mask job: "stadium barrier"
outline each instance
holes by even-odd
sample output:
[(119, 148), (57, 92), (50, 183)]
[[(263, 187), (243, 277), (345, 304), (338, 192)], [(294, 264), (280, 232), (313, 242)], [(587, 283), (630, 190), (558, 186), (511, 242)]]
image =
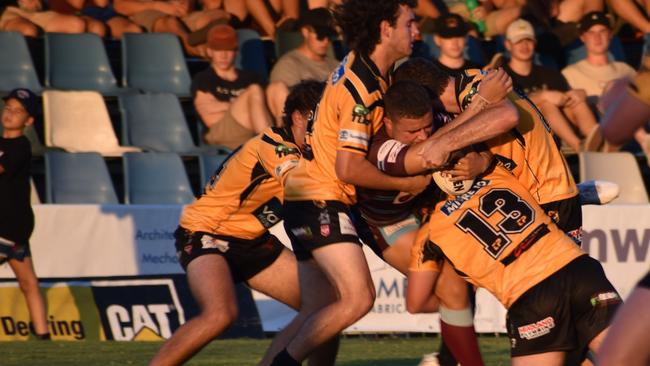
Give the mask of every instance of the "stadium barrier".
[[(36, 218), (35, 230), (31, 240), (34, 262), (48, 306), (48, 318), (53, 339), (62, 340), (98, 339), (103, 340), (155, 340), (169, 337), (177, 327), (198, 312), (175, 254), (173, 235), (182, 206), (170, 205), (153, 206), (126, 205), (35, 205), (34, 209)], [(613, 205), (604, 207), (590, 206), (583, 209), (585, 228), (583, 247), (594, 257), (601, 261), (609, 278), (623, 296), (627, 296), (638, 280), (650, 267), (650, 205)], [(376, 288), (377, 298), (371, 312), (349, 328), (346, 332), (440, 332), (437, 314), (411, 316), (406, 311), (404, 303), (405, 278), (384, 263), (370, 251), (365, 251)], [(239, 286), (238, 291), (242, 310), (239, 321), (225, 336), (261, 337), (264, 331), (277, 331), (293, 317), (294, 311), (260, 294)], [(28, 340), (32, 334), (26, 305), (9, 266), (4, 264), (0, 269), (0, 340)], [(505, 309), (487, 292), (479, 289), (475, 322), (478, 333), (505, 333)], [(286, 242), (286, 236), (281, 227), (276, 226), (272, 231)]]

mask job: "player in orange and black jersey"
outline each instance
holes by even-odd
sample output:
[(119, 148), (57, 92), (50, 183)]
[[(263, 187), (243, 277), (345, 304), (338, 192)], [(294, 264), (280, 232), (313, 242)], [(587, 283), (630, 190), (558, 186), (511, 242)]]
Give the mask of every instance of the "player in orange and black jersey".
[(619, 295), (606, 277), (600, 263), (583, 252), (553, 222), (526, 188), (499, 161), (485, 174), (477, 179), (471, 189), (463, 195), (446, 197), (437, 204), (429, 222), (429, 241), (420, 241), (413, 249), (412, 262), (409, 272), (409, 284), (407, 302), (414, 298), (421, 301), (431, 293), (433, 273), (438, 271), (438, 262), (443, 258), (447, 259), (461, 275), (466, 276), (470, 282), (491, 292), (508, 309), (507, 329), (511, 342), (512, 365), (542, 364), (547, 365), (562, 365), (566, 352), (575, 351), (597, 350), (616, 309), (621, 302)]
[[(514, 90), (508, 98), (519, 112), (519, 124), (509, 132), (487, 142), (490, 150), (519, 180), (531, 193), (558, 225), (563, 230), (577, 243), (581, 243), (582, 221), (581, 207), (577, 188), (565, 161), (554, 140), (547, 122), (539, 110), (523, 92)], [(476, 96), (486, 73), (479, 70), (467, 70), (459, 77), (449, 77), (428, 60), (422, 59), (411, 59), (401, 65), (395, 72), (395, 80), (410, 80), (421, 83), (431, 90), (433, 94), (440, 97), (441, 107), (449, 113), (458, 113), (464, 111)], [(448, 125), (444, 129), (452, 129), (463, 123), (456, 118), (456, 122)], [(491, 107), (484, 109), (475, 113), (485, 113)]]
[[(310, 302), (301, 304), (296, 261), (292, 253), (274, 237), (267, 230), (282, 219), (283, 186), (288, 172), (295, 167), (300, 156), (300, 145), (295, 142), (302, 140), (307, 121), (323, 90), (324, 83), (306, 80), (292, 89), (285, 103), (284, 127), (268, 129), (235, 150), (216, 171), (197, 200), (185, 207), (180, 219), (180, 227), (175, 231), (176, 248), (180, 263), (185, 270), (193, 294), (200, 308), (200, 314), (182, 325), (162, 347), (152, 361), (152, 365), (182, 363), (226, 329), (237, 317), (236, 283), (241, 282), (294, 308), (310, 312), (309, 306), (320, 307), (319, 302), (328, 301), (333, 294), (324, 291)], [(292, 328), (278, 333), (268, 352), (275, 354), (286, 345)], [(333, 364), (337, 352), (315, 355), (325, 364)]]

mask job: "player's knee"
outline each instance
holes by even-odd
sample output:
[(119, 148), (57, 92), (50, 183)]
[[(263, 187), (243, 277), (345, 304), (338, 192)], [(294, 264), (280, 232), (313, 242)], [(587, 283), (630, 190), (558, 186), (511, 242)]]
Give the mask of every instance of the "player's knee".
[(346, 311), (348, 317), (355, 320), (360, 318), (368, 312), (373, 307), (375, 296), (374, 287), (369, 288), (361, 289), (357, 291), (353, 291), (354, 295), (343, 298), (341, 300), (346, 302), (347, 306)]
[(201, 321), (207, 326), (211, 327), (217, 332), (228, 327), (234, 323), (238, 317), (239, 313), (238, 308), (236, 304), (230, 304), (218, 309), (206, 309), (201, 312), (200, 317)]
[(22, 292), (27, 292), (32, 291), (36, 289), (38, 289), (38, 280), (34, 277), (22, 277), (18, 279), (18, 283), (20, 288)]

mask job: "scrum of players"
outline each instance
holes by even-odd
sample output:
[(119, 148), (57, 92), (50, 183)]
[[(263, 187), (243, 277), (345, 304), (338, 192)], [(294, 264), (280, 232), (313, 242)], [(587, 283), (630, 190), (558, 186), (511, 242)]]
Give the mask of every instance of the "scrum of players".
[[(375, 291), (361, 245), (366, 245), (409, 279), (405, 305), (410, 312), (440, 312), (442, 337), (461, 365), (483, 365), (474, 330), (467, 283), (490, 291), (508, 310), (506, 323), (513, 365), (550, 365), (577, 364), (598, 350), (621, 299), (603, 272), (602, 266), (580, 249), (582, 219), (580, 193), (540, 111), (521, 91), (513, 90), (511, 78), (502, 70), (469, 70), (459, 77), (449, 77), (426, 59), (409, 59), (395, 69), (394, 62), (409, 56), (417, 32), (413, 14), (414, 0), (345, 0), (334, 9), (335, 18), (351, 50), (325, 84), (307, 81), (293, 88), (284, 106), (284, 126), (271, 128), (236, 149), (216, 172), (201, 196), (184, 210), (176, 236), (176, 248), (201, 313), (180, 327), (160, 349), (151, 365), (181, 364), (226, 329), (238, 317), (234, 286), (239, 281), (298, 310), (296, 317), (274, 339), (259, 365), (299, 365), (308, 358), (311, 365), (334, 365), (339, 333), (365, 315), (373, 306)], [(282, 219), (293, 253), (267, 231)]]

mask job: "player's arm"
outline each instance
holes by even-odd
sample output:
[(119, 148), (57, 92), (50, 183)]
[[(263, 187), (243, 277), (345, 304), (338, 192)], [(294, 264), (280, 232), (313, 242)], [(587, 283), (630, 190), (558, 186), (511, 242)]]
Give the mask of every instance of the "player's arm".
[(260, 144), (258, 145), (257, 152), (258, 159), (266, 171), (268, 172), (283, 186), (290, 170), (297, 166), (300, 156), (300, 149), (292, 143), (283, 140), (269, 129), (262, 133)]
[(391, 176), (382, 172), (367, 160), (365, 156), (358, 153), (344, 150), (339, 150), (337, 153), (335, 170), (338, 177), (343, 182), (364, 188), (382, 190), (395, 190), (412, 193), (419, 193), (430, 183), (430, 176), (397, 177)]
[(405, 167), (408, 174), (417, 174), (429, 169), (435, 169), (443, 166), (452, 152), (477, 143), (483, 142), (509, 131), (517, 125), (519, 115), (517, 110), (513, 104), (503, 101), (493, 108), (489, 108), (471, 118), (467, 122), (447, 131), (437, 131), (428, 139), (411, 147), (405, 158)]

